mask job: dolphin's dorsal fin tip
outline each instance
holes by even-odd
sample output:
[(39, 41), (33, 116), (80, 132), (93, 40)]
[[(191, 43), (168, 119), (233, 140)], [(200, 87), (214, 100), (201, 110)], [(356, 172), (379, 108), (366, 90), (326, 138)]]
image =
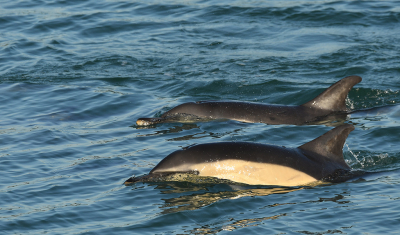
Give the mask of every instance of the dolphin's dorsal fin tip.
[(362, 78), (358, 76), (349, 76), (342, 79), (331, 86), (322, 93), (315, 98), (301, 106), (312, 108), (334, 111), (347, 111), (347, 106), (346, 108), (345, 100), (349, 92), (353, 86), (360, 82), (361, 82)]
[(324, 156), (341, 164), (348, 167), (344, 160), (343, 155), (343, 147), (346, 140), (350, 132), (355, 129), (353, 125), (349, 124), (345, 124), (337, 127), (333, 129), (319, 137), (305, 144), (298, 147), (300, 149), (312, 152)]

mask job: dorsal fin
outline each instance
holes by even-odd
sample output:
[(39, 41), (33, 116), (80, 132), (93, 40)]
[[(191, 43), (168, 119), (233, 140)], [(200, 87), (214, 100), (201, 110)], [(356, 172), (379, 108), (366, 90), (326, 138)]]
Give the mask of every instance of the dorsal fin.
[(333, 129), (319, 137), (305, 144), (298, 147), (298, 148), (319, 154), (320, 155), (325, 156), (347, 167), (349, 166), (344, 162), (343, 153), (343, 147), (347, 137), (348, 137), (349, 133), (355, 129), (353, 125), (349, 124), (345, 124), (337, 127)]
[(361, 82), (362, 78), (358, 76), (349, 76), (344, 78), (332, 85), (322, 93), (312, 100), (302, 105), (302, 106), (312, 108), (335, 111), (347, 111), (347, 106), (346, 108), (345, 100), (347, 96), (349, 91), (351, 90), (353, 86), (360, 82)]

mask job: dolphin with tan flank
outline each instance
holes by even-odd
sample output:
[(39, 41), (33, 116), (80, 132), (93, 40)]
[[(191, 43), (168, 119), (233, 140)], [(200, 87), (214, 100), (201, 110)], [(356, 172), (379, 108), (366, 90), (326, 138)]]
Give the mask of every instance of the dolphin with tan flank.
[(168, 122), (190, 122), (214, 120), (233, 120), (250, 123), (283, 124), (291, 124), (296, 125), (311, 124), (325, 120), (336, 120), (336, 118), (345, 118), (348, 112), (345, 102), (347, 96), (352, 87), (363, 80), (358, 76), (350, 76), (344, 78), (332, 85), (322, 93), (315, 98), (308, 102), (298, 106), (270, 105), (257, 103), (228, 101), (203, 101), (184, 103), (164, 113), (161, 117), (149, 118), (139, 118), (136, 123), (139, 126), (145, 126)]
[(252, 185), (268, 185), (293, 186), (308, 185), (319, 181), (334, 182), (340, 182), (345, 181), (353, 177), (351, 169), (343, 158), (342, 149), (346, 139), (350, 132), (354, 130), (354, 126), (350, 124), (345, 124), (337, 127), (317, 138), (296, 148), (289, 148), (277, 146), (246, 142), (220, 142), (195, 145), (182, 150), (175, 151), (162, 160), (158, 165), (151, 170), (149, 174), (139, 177), (132, 177), (125, 182), (126, 185), (137, 182), (154, 182), (169, 178), (174, 179), (169, 176), (181, 174), (192, 174), (202, 177), (213, 177), (225, 180)]

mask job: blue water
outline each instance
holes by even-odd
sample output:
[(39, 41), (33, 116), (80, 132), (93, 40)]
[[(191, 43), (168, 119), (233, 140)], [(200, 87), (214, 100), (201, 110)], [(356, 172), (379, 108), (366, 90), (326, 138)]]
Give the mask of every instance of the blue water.
[[(399, 232), (400, 215), (400, 1), (144, 1), (92, 0), (82, 1), (32, 0), (0, 1), (0, 234), (201, 234), (212, 233), (256, 234), (395, 234)], [(254, 124), (231, 121), (184, 124), (169, 123), (149, 128), (141, 128), (135, 125), (136, 118), (157, 116), (182, 102), (204, 100), (237, 100), (272, 104), (297, 105), (312, 99), (333, 83), (348, 75), (360, 75), (364, 80), (352, 89), (346, 103), (353, 111), (386, 106), (378, 112), (354, 114), (345, 121), (356, 127), (347, 140), (343, 150), (346, 161), (353, 168), (374, 173), (344, 183), (288, 188), (263, 186), (239, 187), (225, 184), (163, 183), (142, 183), (124, 187), (123, 182), (131, 176), (146, 174), (162, 159), (173, 151), (195, 144), (222, 141), (246, 141), (296, 147), (309, 141), (332, 129), (330, 125), (299, 126)]]

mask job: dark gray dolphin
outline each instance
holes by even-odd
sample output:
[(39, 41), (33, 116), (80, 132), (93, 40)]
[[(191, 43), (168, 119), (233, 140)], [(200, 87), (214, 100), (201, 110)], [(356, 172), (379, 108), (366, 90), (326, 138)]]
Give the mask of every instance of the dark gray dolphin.
[[(202, 144), (196, 145), (183, 150), (179, 150), (172, 153), (165, 158), (145, 176), (137, 177), (132, 177), (125, 182), (126, 185), (131, 183), (140, 182), (152, 182), (161, 181), (172, 175), (183, 174), (194, 174), (200, 176), (210, 177), (253, 185), (269, 185), (294, 186), (307, 185), (317, 181), (340, 182), (353, 177), (351, 169), (346, 163), (343, 157), (342, 148), (349, 133), (354, 129), (354, 125), (346, 124), (336, 128), (309, 142), (296, 148), (288, 148), (277, 146), (246, 142), (225, 142)], [(169, 177), (170, 180), (175, 178)]]
[(229, 119), (244, 122), (255, 123), (278, 124), (290, 124), (297, 125), (314, 123), (323, 120), (326, 116), (344, 114), (339, 117), (332, 116), (330, 120), (337, 118), (345, 118), (348, 111), (345, 102), (346, 97), (353, 86), (363, 80), (358, 76), (349, 76), (335, 83), (322, 93), (312, 100), (304, 104), (297, 106), (269, 105), (249, 102), (217, 101), (202, 101), (185, 103), (178, 106), (165, 113), (160, 118), (139, 118), (136, 123), (139, 126), (144, 126), (166, 122), (183, 122), (204, 121), (218, 119)]

